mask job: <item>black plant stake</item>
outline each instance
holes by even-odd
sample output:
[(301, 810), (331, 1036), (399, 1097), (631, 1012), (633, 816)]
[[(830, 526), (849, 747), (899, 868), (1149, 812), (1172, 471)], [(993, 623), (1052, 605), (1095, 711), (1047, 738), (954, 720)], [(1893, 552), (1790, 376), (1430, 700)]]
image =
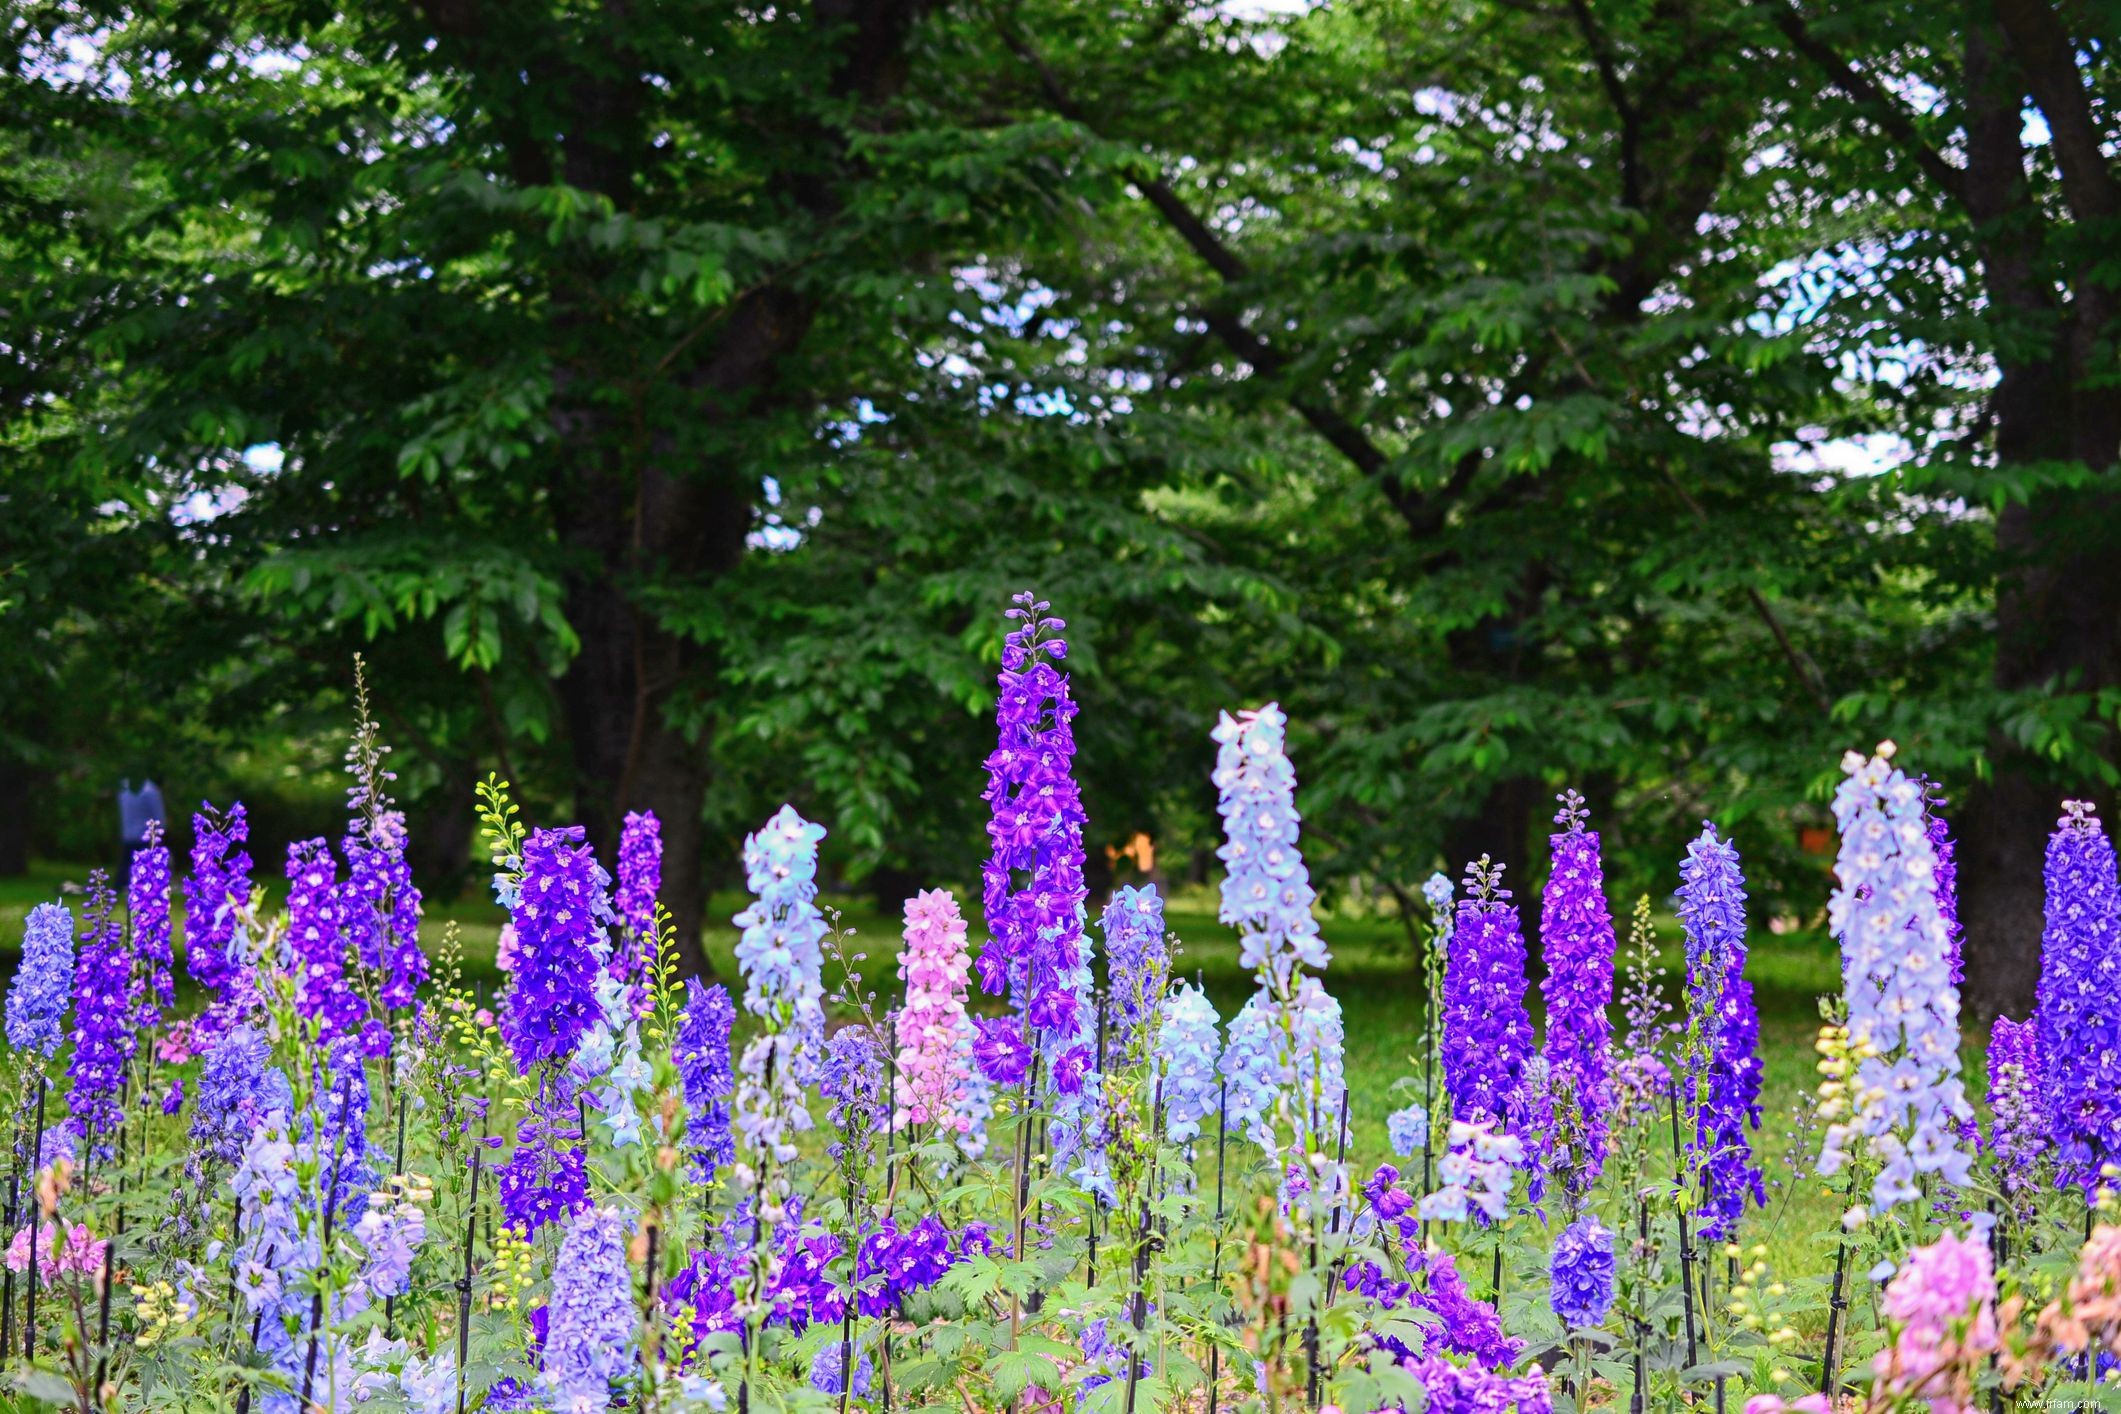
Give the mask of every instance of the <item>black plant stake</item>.
[(1638, 1195), (1637, 1203), (1641, 1269), (1638, 1276), (1637, 1308), (1631, 1319), (1635, 1330), (1636, 1346), (1634, 1357), (1634, 1387), (1630, 1403), (1631, 1414), (1647, 1414), (1647, 1358), (1648, 1324), (1642, 1313), (1649, 1277), (1649, 1217), (1647, 1199)]
[(1693, 1257), (1686, 1214), (1686, 1198), (1678, 1110), (1677, 1083), (1670, 1090), (1671, 1130), (1675, 1163), (1675, 1205), (1682, 1275), (1682, 1301), (1687, 1352), (1687, 1365), (1689, 1369), (1698, 1364), (1698, 1344), (1692, 1266)]
[(464, 1240), (462, 1274), (455, 1285), (458, 1293), (457, 1414), (464, 1414), (466, 1403), (466, 1368), (468, 1349), (474, 1245), (478, 1212), (478, 1194), (484, 1147), (483, 1142), (474, 1152)]
[[(1227, 1077), (1223, 1077), (1219, 1087), (1216, 1177), (1216, 1219), (1214, 1231), (1214, 1246), (1211, 1259), (1211, 1290), (1220, 1286), (1220, 1258), (1225, 1219), (1224, 1174), (1227, 1127)], [(1220, 1347), (1218, 1343), (1211, 1346), (1208, 1379), (1207, 1414), (1217, 1414)]]
[[(300, 1408), (310, 1408), (319, 1340), (325, 1316), (325, 1293), (321, 1284), (313, 1295), (310, 1317), (310, 1327), (305, 1356)], [(340, 1144), (334, 1141), (331, 1168), (327, 1176), (320, 1249), (325, 1261), (330, 1261), (334, 1222), (340, 1199), (339, 1191), (342, 1155)]]
[(1829, 1309), (1822, 1360), (1821, 1391), (1831, 1399), (1837, 1386), (1836, 1359), (1841, 1313), (1847, 1309), (1848, 1303), (1845, 1292), (1849, 1247), (1845, 1235), (1837, 1241), (1836, 1261), (1831, 1283)]
[[(38, 1260), (36, 1235), (43, 1220), (41, 1197), (32, 1186), (30, 1226), (32, 1232), (31, 1257), (27, 1270), (27, 1300), (25, 1316), (25, 1359), (34, 1365), (36, 1351), (36, 1303), (40, 1264)], [(40, 1072), (38, 1085), (33, 1142), (30, 1161), (33, 1173), (41, 1167), (42, 1141), (44, 1133), (47, 1078)]]
[[(6, 1231), (14, 1232), (20, 1220), (19, 1213), (20, 1184), (24, 1133), (19, 1109), (16, 1113), (5, 1217)], [(11, 1357), (13, 1348), (13, 1272), (11, 1268), (0, 1272), (0, 1363)]]
[[(1150, 1232), (1151, 1199), (1160, 1179), (1160, 1167), (1156, 1159), (1162, 1138), (1163, 1082), (1160, 1076), (1153, 1092), (1153, 1112), (1150, 1149), (1152, 1160), (1148, 1185), (1144, 1188), (1138, 1214), (1131, 1321), (1137, 1345), (1144, 1332), (1146, 1321), (1146, 1280), (1154, 1241)], [(1128, 1355), (1128, 1377), (1123, 1414), (1134, 1414), (1141, 1361), (1131, 1345)]]
[[(393, 1178), (393, 1184), (402, 1184), (404, 1171), (404, 1157), (406, 1122), (404, 1096), (401, 1090), (397, 1100), (397, 1131)], [(394, 1338), (394, 1295), (387, 1296), (384, 1305), (386, 1339)]]

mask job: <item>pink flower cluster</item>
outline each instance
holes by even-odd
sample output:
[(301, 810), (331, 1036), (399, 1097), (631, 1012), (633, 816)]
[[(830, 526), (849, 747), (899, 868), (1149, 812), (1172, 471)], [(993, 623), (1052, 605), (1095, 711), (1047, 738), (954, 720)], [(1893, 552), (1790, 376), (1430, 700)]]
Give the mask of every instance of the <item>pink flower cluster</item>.
[(1992, 1255), (1985, 1241), (1946, 1232), (1933, 1243), (1914, 1249), (1887, 1287), (1883, 1307), (1894, 1340), (1873, 1358), (1878, 1393), (1926, 1401), (1934, 1414), (1973, 1414), (1976, 1404), (1974, 1381), (1987, 1356), (1998, 1347)]
[(898, 1054), (893, 1127), (932, 1122), (962, 1133), (970, 1120), (959, 1111), (969, 1073), (970, 1052), (961, 1042), (970, 1025), (965, 1008), (970, 963), (967, 948), (967, 927), (949, 890), (925, 890), (907, 902), (899, 974), (906, 984), (906, 999), (897, 1021)]
[[(57, 1224), (39, 1221), (37, 1237), (40, 1276), (48, 1283), (63, 1272), (92, 1277), (100, 1276), (103, 1269), (108, 1242), (93, 1238), (87, 1227), (77, 1223), (64, 1234), (63, 1243)], [(30, 1229), (25, 1227), (17, 1231), (6, 1253), (5, 1261), (9, 1271), (22, 1272), (28, 1269), (32, 1238)]]

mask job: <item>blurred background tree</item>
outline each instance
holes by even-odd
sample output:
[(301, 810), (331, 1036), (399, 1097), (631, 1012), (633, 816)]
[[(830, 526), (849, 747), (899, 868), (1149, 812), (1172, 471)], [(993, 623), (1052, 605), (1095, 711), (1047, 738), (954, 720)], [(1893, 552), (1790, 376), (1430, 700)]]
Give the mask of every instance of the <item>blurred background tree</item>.
[(1295, 719), (1311, 857), (1342, 907), (1399, 910), (1429, 872), (1487, 852), (1537, 877), (1552, 793), (1588, 792), (1622, 888), (1672, 886), (1674, 846), (1710, 814), (1738, 835), (1767, 910), (1810, 916), (1824, 895), (1815, 845), (1840, 751), (1890, 736), (1944, 788), (1967, 846), (1974, 1002), (2017, 1009), (2030, 994), (2041, 846), (2058, 800), (2112, 783), (2121, 579), (2113, 496), (2112, 47), (2084, 14), (2013, 0), (1947, 10), (1775, 0), (1365, 0), (1298, 10), (1061, 0), (830, 0), (768, 10), (688, 3), (16, 4), (0, 161), (0, 339), (7, 399), (0, 761), (26, 850), (98, 849), (116, 776), (156, 769), (175, 807), (208, 790), (270, 797), (271, 834), (324, 830), (353, 651), (367, 653), (429, 878), (467, 865), (471, 777), (499, 769), (543, 822), (580, 819), (606, 847), (627, 808), (664, 817), (670, 899), (689, 928), (742, 830), (785, 797), (829, 824), (840, 877), (891, 901), (921, 882), (971, 879), (983, 850), (980, 766), (1007, 593), (1034, 584), (1072, 621), (1094, 862), (1146, 835), (1167, 877), (1204, 872), (1214, 838), (1206, 734), (1217, 710), (1278, 698)]

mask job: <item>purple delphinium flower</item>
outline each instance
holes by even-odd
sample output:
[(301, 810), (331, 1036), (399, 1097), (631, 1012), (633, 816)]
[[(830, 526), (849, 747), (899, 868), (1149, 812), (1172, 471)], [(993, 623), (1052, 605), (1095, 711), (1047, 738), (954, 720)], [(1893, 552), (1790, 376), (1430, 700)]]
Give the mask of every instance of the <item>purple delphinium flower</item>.
[[(1063, 620), (1045, 616), (1050, 604), (1024, 592), (1007, 615), (1019, 624), (1005, 636), (996, 707), (997, 746), (985, 761), (992, 851), (982, 873), (983, 904), (991, 938), (975, 964), (983, 990), (1006, 998), (1057, 1071), (1080, 1037), (1078, 1013), (1088, 1001), (1069, 984), (1081, 974), (1084, 901), (1082, 830), (1086, 820), (1072, 769), (1076, 704), (1070, 696), (1068, 675), (1057, 666), (1067, 654)], [(1023, 1075), (1007, 1050), (992, 1042), (974, 1051), (982, 1067), (994, 1060), (1004, 1068), (985, 1072), (995, 1084), (1016, 1083)], [(1078, 1082), (1087, 1067), (1069, 1065)]]
[(499, 1024), (520, 1069), (570, 1057), (602, 1013), (596, 998), (596, 979), (606, 964), (610, 945), (604, 929), (612, 918), (608, 895), (610, 880), (585, 841), (582, 827), (534, 830), (524, 844), (522, 879), (512, 918), (517, 945), (512, 987)]
[(148, 823), (144, 846), (133, 854), (129, 875), (127, 909), (133, 929), (134, 951), (142, 975), (136, 979), (135, 1026), (143, 1032), (157, 1026), (164, 1011), (174, 1006), (173, 960), (170, 905), (171, 855), (163, 840), (160, 820)]
[(689, 1111), (685, 1144), (691, 1157), (695, 1179), (702, 1184), (711, 1181), (719, 1168), (734, 1161), (730, 1103), (735, 1084), (730, 1055), (730, 1036), (735, 1010), (725, 987), (692, 978), (687, 980), (688, 1002), (679, 1027), (673, 1059), (679, 1073)]
[(1938, 912), (1944, 926), (1947, 944), (1947, 962), (1950, 979), (1955, 987), (1964, 983), (1963, 948), (1964, 932), (1960, 917), (1958, 897), (1956, 850), (1943, 809), (1948, 802), (1930, 781), (1923, 779), (1925, 829), (1936, 861), (1934, 875)]
[(1114, 1057), (1125, 1056), (1137, 1033), (1159, 1009), (1159, 992), (1169, 967), (1162, 899), (1153, 885), (1119, 888), (1102, 914), (1101, 925), (1106, 941), (1111, 1017), (1110, 1051)]
[(33, 907), (26, 920), (21, 957), (6, 1002), (6, 1033), (10, 1046), (51, 1059), (60, 1045), (74, 985), (73, 919), (63, 904), (45, 903)]
[(870, 1035), (859, 1026), (844, 1026), (829, 1037), (818, 1083), (821, 1097), (832, 1102), (827, 1121), (835, 1136), (827, 1142), (827, 1151), (850, 1174), (864, 1173), (875, 1135), (889, 1117), (884, 1095), (884, 1066)]
[(250, 903), (252, 860), (243, 847), (248, 839), (247, 815), (240, 801), (223, 817), (208, 802), (193, 816), (194, 840), (190, 856), (191, 872), (184, 885), (186, 905), (185, 958), (188, 971), (200, 985), (217, 994), (225, 988), (231, 972), (229, 949), (236, 927), (234, 908)]
[(132, 962), (117, 913), (117, 900), (106, 873), (99, 869), (90, 874), (84, 932), (75, 958), (73, 1050), (68, 1067), (71, 1083), (68, 1106), (75, 1133), (85, 1138), (98, 1135), (107, 1143), (123, 1116), (119, 1095), (126, 1067), (137, 1048), (129, 1000)]
[(1848, 777), (1837, 790), (1833, 808), (1842, 836), (1829, 919), (1841, 946), (1850, 1047), (1861, 1054), (1851, 1088), (1859, 1100), (1849, 1120), (1828, 1126), (1818, 1171), (1825, 1177), (1838, 1172), (1855, 1140), (1865, 1141), (1878, 1164), (1869, 1204), (1874, 1212), (1921, 1198), (1918, 1176), (1929, 1173), (1956, 1189), (1970, 1180), (1970, 1155), (1959, 1146), (1959, 1131), (1970, 1112), (1959, 1073), (1959, 998), (1949, 974), (1947, 938), (1936, 895), (1936, 858), (1925, 827), (1921, 786), (1891, 764), (1889, 743), (1868, 759), (1852, 751), (1842, 761)]
[(1616, 938), (1603, 887), (1599, 835), (1583, 828), (1586, 818), (1579, 795), (1570, 790), (1556, 819), (1565, 830), (1550, 837), (1552, 869), (1542, 895), (1541, 940), (1547, 975), (1541, 986), (1546, 1010), (1546, 1057), (1553, 1094), (1565, 1095), (1572, 1106), (1581, 1151), (1567, 1157), (1549, 1152), (1541, 1154), (1544, 1166), (1559, 1167), (1570, 1193), (1584, 1193), (1601, 1172), (1608, 1145), (1610, 1023), (1607, 1015), (1613, 1001)]
[(558, 1410), (601, 1410), (611, 1405), (612, 1388), (634, 1365), (639, 1320), (633, 1304), (632, 1281), (627, 1255), (627, 1222), (616, 1210), (589, 1208), (578, 1214), (570, 1223), (555, 1264), (544, 1358), (544, 1378), (555, 1392)]
[(1028, 1072), (1032, 1054), (1021, 1023), (1012, 1018), (976, 1018), (973, 1023), (975, 1029), (972, 1052), (977, 1070), (994, 1085), (1015, 1085), (1023, 1082)]
[(272, 1112), (286, 1113), (293, 1101), (287, 1077), (269, 1065), (271, 1046), (264, 1035), (247, 1024), (239, 1024), (218, 1036), (205, 1058), (193, 1111), (191, 1134), (198, 1153), (222, 1163), (233, 1164), (241, 1160), (250, 1135)]
[(589, 1205), (589, 1189), (586, 1158), (571, 1086), (563, 1075), (553, 1082), (518, 1128), (516, 1146), (507, 1161), (493, 1167), (504, 1221), (527, 1235), (534, 1235), (545, 1223), (563, 1218)]
[(1553, 1245), (1550, 1262), (1550, 1305), (1566, 1330), (1602, 1326), (1615, 1296), (1614, 1234), (1589, 1215), (1565, 1228)]
[(1402, 1367), (1422, 1386), (1426, 1394), (1428, 1414), (1503, 1414), (1513, 1406), (1518, 1414), (1552, 1414), (1552, 1397), (1546, 1376), (1536, 1364), (1523, 1376), (1507, 1376), (1485, 1366), (1458, 1367), (1435, 1355), (1402, 1361)]
[(1993, 1117), (1992, 1150), (2000, 1188), (2021, 1208), (2038, 1185), (2036, 1167), (2049, 1147), (2048, 1123), (2042, 1099), (2045, 1080), (2036, 1024), (1998, 1016), (1992, 1029), (1987, 1055), (1989, 1103)]
[(626, 938), (614, 955), (613, 975), (624, 981), (643, 980), (653, 963), (656, 944), (655, 910), (661, 878), (662, 844), (659, 818), (652, 812), (628, 812), (624, 819), (619, 848), (615, 907), (624, 926)]
[[(349, 873), (343, 892), (342, 917), (347, 936), (362, 965), (380, 973), (378, 999), (384, 1008), (393, 1010), (411, 1006), (428, 972), (427, 958), (418, 941), (423, 897), (412, 880), (403, 815), (394, 810), (382, 810), (371, 816), (356, 815), (342, 845)], [(371, 1055), (387, 1047), (387, 1033), (380, 1041), (376, 1034), (384, 1029), (377, 1018), (365, 1043)]]
[(1526, 952), (1517, 913), (1501, 883), (1503, 866), (1491, 864), (1485, 856), (1468, 870), (1467, 895), (1458, 904), (1444, 979), (1441, 1051), (1444, 1086), (1452, 1117), (1466, 1122), (1507, 1120), (1517, 1099), (1533, 1033), (1526, 1005)]
[(2043, 1074), (2042, 1101), (2062, 1180), (2093, 1190), (2103, 1164), (2121, 1161), (2121, 887), (2117, 887), (2115, 853), (2102, 825), (2086, 802), (2065, 802), (2065, 814), (2049, 842), (2045, 865), (2045, 925), (2034, 1021)]
[(1691, 1059), (1701, 1073), (1688, 1076), (1686, 1094), (1694, 1109), (1695, 1137), (1689, 1147), (1702, 1179), (1701, 1234), (1706, 1241), (1722, 1241), (1731, 1234), (1750, 1194), (1755, 1203), (1766, 1202), (1762, 1176), (1752, 1157), (1747, 1128), (1759, 1129), (1762, 1065), (1757, 1053), (1758, 1020), (1751, 983), (1743, 976), (1747, 955), (1744, 881), (1737, 852), (1707, 822), (1682, 863), (1679, 915), (1687, 937), (1687, 994), (1698, 1054)]
[(343, 930), (342, 900), (338, 889), (336, 862), (326, 842), (321, 838), (293, 843), (287, 848), (286, 875), (289, 881), (287, 939), (293, 954), (297, 1012), (319, 1024), (318, 1042), (328, 1045), (340, 1036), (358, 1032), (366, 1008), (346, 973), (346, 942)]
[(302, 1137), (313, 1144), (319, 1164), (331, 1166), (331, 1189), (343, 1219), (354, 1220), (366, 1203), (365, 1191), (373, 1182), (366, 1125), (371, 1097), (358, 1038), (347, 1033), (316, 1052), (313, 1075), (312, 1114), (303, 1115)]

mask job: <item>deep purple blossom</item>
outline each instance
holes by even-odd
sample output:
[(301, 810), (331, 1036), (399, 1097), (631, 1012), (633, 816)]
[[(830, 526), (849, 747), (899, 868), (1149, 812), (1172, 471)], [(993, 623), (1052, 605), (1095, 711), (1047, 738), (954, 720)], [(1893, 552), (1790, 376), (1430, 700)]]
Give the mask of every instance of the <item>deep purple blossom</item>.
[(1700, 1054), (1694, 1058), (1705, 1074), (1688, 1077), (1686, 1092), (1694, 1109), (1695, 1137), (1689, 1147), (1701, 1176), (1701, 1234), (1706, 1241), (1722, 1241), (1733, 1231), (1749, 1194), (1757, 1204), (1766, 1201), (1762, 1175), (1752, 1156), (1747, 1128), (1759, 1129), (1762, 1065), (1757, 1053), (1758, 1019), (1751, 983), (1743, 976), (1747, 954), (1744, 880), (1736, 850), (1707, 821), (1682, 862), (1679, 915), (1687, 937), (1687, 992)]
[(1947, 964), (1952, 985), (1959, 986), (1964, 982), (1963, 953), (1964, 930), (1961, 922), (1958, 897), (1958, 869), (1955, 846), (1943, 808), (1948, 802), (1926, 778), (1923, 782), (1926, 832), (1935, 856), (1934, 876), (1938, 913), (1944, 925), (1947, 945)]
[(595, 983), (608, 958), (610, 944), (604, 928), (613, 920), (608, 893), (610, 880), (585, 841), (582, 827), (534, 830), (525, 842), (519, 894), (512, 916), (517, 946), (512, 990), (501, 1012), (501, 1029), (520, 1068), (570, 1057), (601, 1014)]
[(619, 846), (615, 908), (624, 927), (625, 939), (616, 950), (612, 965), (613, 975), (628, 981), (645, 978), (653, 963), (656, 945), (655, 912), (660, 883), (663, 848), (658, 817), (652, 811), (626, 813)]
[(2049, 1146), (2048, 1124), (2043, 1101), (2045, 1079), (2036, 1024), (1998, 1017), (1992, 1028), (1987, 1054), (1989, 1104), (1993, 1118), (1991, 1146), (2000, 1188), (2021, 1205), (2037, 1185), (2036, 1168)]
[(561, 1219), (588, 1206), (589, 1188), (585, 1149), (571, 1086), (563, 1075), (553, 1082), (518, 1128), (515, 1148), (507, 1160), (494, 1168), (503, 1220), (526, 1235), (534, 1235), (545, 1223)]
[(734, 1161), (730, 1102), (736, 1086), (729, 1048), (735, 1008), (725, 987), (692, 978), (687, 981), (688, 1001), (677, 1035), (673, 1059), (679, 1073), (689, 1111), (685, 1140), (697, 1182), (711, 1182), (719, 1168)]
[(2045, 926), (2034, 1023), (2043, 1072), (2042, 1096), (2062, 1179), (2092, 1190), (2103, 1164), (2121, 1161), (2121, 887), (2117, 887), (2115, 853), (2102, 825), (2085, 802), (2067, 802), (2065, 815), (2049, 841), (2045, 864)]
[[(1523, 1343), (1506, 1335), (1496, 1308), (1471, 1296), (1450, 1253), (1435, 1248), (1423, 1249), (1420, 1242), (1421, 1223), (1413, 1198), (1398, 1186), (1399, 1172), (1393, 1165), (1380, 1165), (1363, 1187), (1370, 1215), (1379, 1226), (1396, 1234), (1406, 1281), (1392, 1277), (1370, 1260), (1353, 1263), (1345, 1280), (1349, 1289), (1363, 1292), (1387, 1308), (1408, 1305), (1435, 1316), (1431, 1346), (1470, 1359), (1485, 1368), (1502, 1368), (1514, 1363), (1523, 1352)], [(1405, 1359), (1414, 1352), (1390, 1337), (1380, 1337), (1383, 1345)]]
[(1613, 1233), (1588, 1215), (1571, 1224), (1555, 1239), (1549, 1266), (1551, 1307), (1567, 1330), (1602, 1326), (1615, 1297), (1615, 1262)]
[(1508, 891), (1501, 888), (1502, 865), (1490, 865), (1485, 857), (1468, 871), (1467, 896), (1458, 903), (1444, 980), (1441, 1046), (1444, 1086), (1454, 1119), (1505, 1121), (1513, 1115), (1534, 1034), (1526, 1006), (1526, 952), (1518, 916)]
[(1424, 1387), (1428, 1414), (1502, 1414), (1513, 1406), (1518, 1414), (1552, 1414), (1552, 1399), (1546, 1376), (1536, 1364), (1522, 1376), (1507, 1376), (1485, 1366), (1457, 1367), (1432, 1354), (1401, 1362), (1403, 1367)]
[(1584, 1193), (1601, 1172), (1608, 1145), (1610, 1024), (1608, 1014), (1614, 995), (1615, 932), (1603, 889), (1599, 834), (1585, 829), (1580, 797), (1571, 791), (1557, 820), (1565, 830), (1550, 837), (1552, 868), (1542, 896), (1541, 939), (1547, 975), (1542, 984), (1546, 1015), (1545, 1055), (1553, 1094), (1567, 1097), (1577, 1123), (1578, 1152), (1565, 1157), (1550, 1151), (1541, 1155), (1546, 1166), (1559, 1166), (1571, 1193)]
[(136, 979), (135, 1026), (143, 1031), (157, 1026), (164, 1011), (174, 1006), (173, 961), (170, 894), (172, 877), (170, 851), (163, 841), (161, 821), (150, 821), (143, 846), (133, 854), (129, 873), (127, 910), (133, 930), (133, 948), (140, 974)]
[(339, 1036), (357, 1034), (366, 1008), (347, 974), (343, 903), (338, 887), (336, 861), (324, 839), (313, 839), (289, 845), (285, 872), (289, 882), (287, 938), (293, 954), (297, 1011), (318, 1024), (320, 1042), (328, 1045)]
[[(411, 1006), (428, 973), (428, 962), (418, 940), (423, 896), (414, 884), (406, 851), (407, 838), (403, 815), (387, 808), (372, 815), (356, 815), (342, 845), (349, 869), (341, 909), (343, 929), (361, 965), (380, 973), (378, 998), (384, 1008), (393, 1010)], [(387, 1036), (380, 1019), (372, 1019), (364, 1044), (370, 1055), (387, 1049)]]
[(249, 836), (245, 807), (238, 801), (224, 817), (206, 803), (193, 817), (194, 839), (190, 857), (191, 872), (184, 885), (186, 905), (185, 956), (187, 969), (198, 983), (217, 994), (226, 987), (232, 968), (229, 949), (236, 928), (235, 909), (250, 903), (252, 862), (244, 846)]
[(119, 1097), (126, 1067), (137, 1048), (130, 1003), (132, 959), (126, 947), (115, 893), (104, 870), (91, 871), (88, 884), (89, 901), (75, 965), (73, 1047), (68, 1067), (71, 1084), (68, 1105), (75, 1133), (83, 1138), (100, 1134), (107, 1143), (123, 1116)]
[[(1025, 592), (1007, 614), (1019, 624), (1005, 636), (996, 707), (997, 747), (985, 760), (991, 853), (982, 875), (983, 903), (991, 938), (975, 965), (984, 990), (1007, 998), (1055, 1054), (1079, 1044), (1079, 1011), (1088, 1003), (1071, 984), (1081, 975), (1084, 901), (1082, 829), (1086, 820), (1072, 769), (1075, 746), (1071, 723), (1078, 709), (1070, 696), (1068, 675), (1057, 666), (1066, 657), (1065, 621), (1045, 616), (1049, 605)], [(1011, 1056), (975, 1046), (982, 1067), (997, 1059), (1005, 1069), (985, 1071), (993, 1083), (1014, 1083), (1024, 1075)]]

